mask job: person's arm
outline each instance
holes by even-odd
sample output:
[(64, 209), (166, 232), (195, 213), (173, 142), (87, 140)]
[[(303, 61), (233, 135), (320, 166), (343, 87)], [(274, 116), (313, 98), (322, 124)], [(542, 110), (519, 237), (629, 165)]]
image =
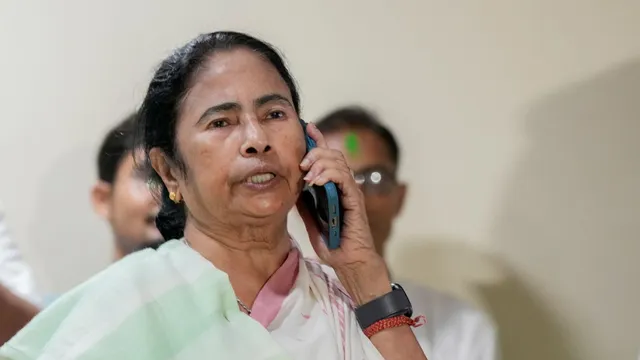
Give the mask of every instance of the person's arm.
[(25, 262), (17, 245), (10, 236), (6, 225), (4, 221), (4, 215), (0, 203), (0, 285), (3, 285), (14, 293), (26, 299), (34, 304), (39, 304), (39, 297), (36, 293), (35, 288), (35, 284), (30, 267)]
[[(321, 260), (333, 268), (342, 284), (353, 300), (356, 307), (367, 303), (392, 291), (387, 267), (382, 257), (376, 252), (367, 218), (364, 198), (343, 155), (338, 151), (329, 149), (327, 143), (322, 134), (313, 124), (306, 125), (307, 134), (316, 142), (317, 147), (310, 150), (300, 164), (301, 170), (307, 172), (303, 180), (313, 186), (323, 186), (330, 181), (337, 185), (341, 193), (340, 204), (344, 215), (342, 221), (344, 225), (340, 230), (340, 244), (337, 249), (329, 250), (320, 233), (316, 222), (302, 195), (298, 202), (298, 209), (308, 231), (311, 244)], [(383, 330), (370, 337), (371, 341), (386, 360), (423, 360), (427, 359), (408, 324)]]
[(38, 313), (38, 309), (30, 303), (14, 294), (4, 286), (0, 285), (0, 319), (3, 319), (0, 322), (0, 346), (10, 339)]
[[(351, 296), (355, 306), (359, 306), (386, 294), (391, 291), (391, 284), (386, 265), (382, 258), (373, 257), (371, 261), (366, 261), (352, 267), (344, 269), (336, 269), (336, 273), (344, 287)], [(385, 360), (428, 360), (420, 346), (411, 328), (406, 325), (383, 330), (373, 335), (370, 340)]]

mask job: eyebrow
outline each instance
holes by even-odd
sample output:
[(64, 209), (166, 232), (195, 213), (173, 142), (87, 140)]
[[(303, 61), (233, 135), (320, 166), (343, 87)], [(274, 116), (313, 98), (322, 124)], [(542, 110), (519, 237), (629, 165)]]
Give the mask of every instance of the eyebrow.
[(275, 93), (271, 94), (268, 94), (261, 97), (255, 100), (254, 103), (255, 106), (258, 107), (262, 106), (270, 102), (283, 102), (292, 107), (294, 107), (293, 106), (289, 100), (285, 97), (279, 94)]
[(220, 104), (211, 107), (206, 110), (201, 116), (197, 122), (196, 125), (200, 124), (203, 121), (209, 116), (216, 113), (221, 112), (233, 110), (237, 110), (241, 109), (241, 107), (239, 103), (233, 102), (228, 102)]
[[(203, 121), (209, 116), (216, 113), (221, 112), (233, 110), (239, 110), (242, 108), (240, 104), (236, 102), (226, 102), (211, 107), (206, 110), (201, 116), (197, 122), (196, 125), (201, 123)], [(285, 97), (279, 94), (273, 93), (258, 97), (254, 102), (254, 106), (259, 107), (271, 102), (283, 102), (292, 107), (293, 108), (292, 103)]]

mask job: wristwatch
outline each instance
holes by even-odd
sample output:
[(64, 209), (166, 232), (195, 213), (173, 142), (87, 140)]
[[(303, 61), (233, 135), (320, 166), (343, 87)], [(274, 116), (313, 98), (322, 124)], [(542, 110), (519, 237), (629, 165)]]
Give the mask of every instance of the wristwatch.
[(375, 299), (356, 308), (355, 312), (358, 322), (363, 330), (377, 322), (385, 319), (400, 316), (412, 317), (413, 311), (411, 303), (403, 288), (398, 283), (391, 283), (392, 291)]

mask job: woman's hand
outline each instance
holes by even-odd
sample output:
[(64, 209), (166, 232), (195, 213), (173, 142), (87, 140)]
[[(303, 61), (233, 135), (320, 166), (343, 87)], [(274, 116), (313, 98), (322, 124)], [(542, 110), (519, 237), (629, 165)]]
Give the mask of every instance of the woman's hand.
[(321, 186), (331, 181), (335, 183), (341, 192), (341, 202), (344, 212), (344, 222), (341, 231), (341, 241), (339, 249), (329, 250), (320, 234), (314, 217), (300, 199), (297, 208), (305, 224), (312, 246), (321, 260), (333, 268), (345, 288), (350, 294), (356, 305), (361, 305), (391, 291), (388, 271), (383, 259), (375, 250), (365, 210), (364, 198), (361, 191), (356, 183), (343, 155), (340, 151), (329, 149), (321, 132), (312, 124), (307, 124), (307, 134), (316, 141), (317, 148), (311, 150), (303, 159), (300, 165), (301, 169), (307, 173), (304, 179), (308, 184)]

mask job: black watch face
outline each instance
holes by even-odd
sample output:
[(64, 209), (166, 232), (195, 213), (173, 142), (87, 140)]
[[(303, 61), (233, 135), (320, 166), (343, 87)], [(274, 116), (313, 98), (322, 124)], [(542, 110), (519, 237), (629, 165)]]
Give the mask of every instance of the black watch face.
[(391, 283), (392, 291), (377, 298), (356, 308), (355, 313), (361, 328), (365, 329), (378, 321), (398, 316), (405, 316), (411, 318), (413, 314), (411, 303), (405, 291), (399, 284)]
[(406, 313), (404, 314), (408, 317), (412, 317), (413, 313), (411, 302), (406, 293), (400, 284), (395, 283), (391, 283), (392, 292), (393, 291), (397, 291), (402, 293), (408, 304), (409, 308), (408, 308)]

